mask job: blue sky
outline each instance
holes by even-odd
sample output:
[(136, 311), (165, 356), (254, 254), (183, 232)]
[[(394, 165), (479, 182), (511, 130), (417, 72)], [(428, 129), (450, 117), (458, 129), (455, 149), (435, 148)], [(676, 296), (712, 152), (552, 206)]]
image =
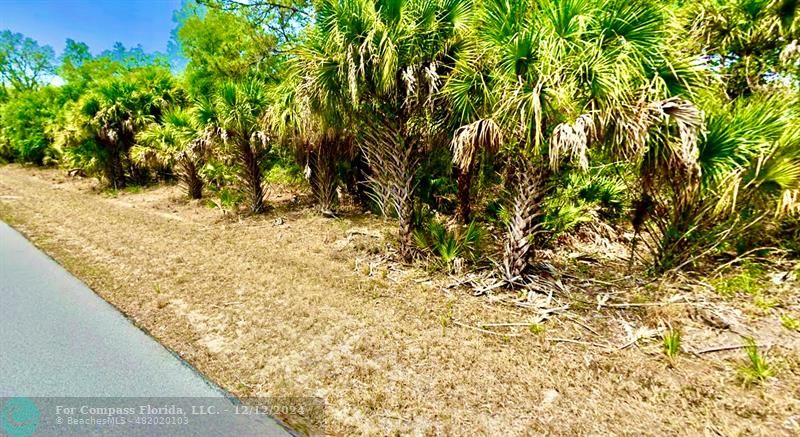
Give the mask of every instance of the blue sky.
[(174, 11), (180, 7), (181, 0), (0, 0), (0, 30), (8, 29), (12, 31), (21, 33), (53, 48), (57, 55), (62, 52), (67, 38), (86, 43), (92, 52), (96, 54), (111, 48), (117, 40), (129, 48), (141, 44), (146, 52), (158, 51), (166, 53), (171, 30), (175, 27), (172, 17)]

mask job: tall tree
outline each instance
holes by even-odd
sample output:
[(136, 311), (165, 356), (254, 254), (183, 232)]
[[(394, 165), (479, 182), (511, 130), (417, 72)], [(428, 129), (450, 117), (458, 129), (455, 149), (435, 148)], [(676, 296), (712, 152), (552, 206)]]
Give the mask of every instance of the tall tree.
[(250, 211), (255, 214), (263, 212), (265, 208), (262, 174), (263, 155), (269, 150), (270, 143), (264, 129), (268, 101), (263, 85), (254, 79), (241, 82), (225, 82), (210, 99), (203, 99), (199, 101), (198, 113), (205, 129), (214, 133), (218, 141), (219, 151), (235, 165), (244, 184), (249, 203)]
[(16, 90), (27, 90), (35, 88), (49, 76), (55, 72), (55, 56), (52, 48), (48, 46), (40, 46), (36, 41), (21, 34), (5, 30), (0, 33), (0, 84), (7, 85)]
[(249, 21), (266, 32), (276, 37), (279, 46), (292, 45), (298, 41), (301, 34), (311, 20), (313, 12), (311, 0), (200, 0), (201, 3), (209, 7), (235, 13), (244, 17)]
[(413, 0), (405, 1), (323, 0), (315, 3), (315, 22), (301, 51), (306, 66), (305, 88), (320, 100), (327, 113), (345, 111), (357, 124), (357, 140), (372, 170), (371, 185), (376, 201), (384, 212), (398, 217), (401, 256), (407, 259), (411, 257), (416, 164), (420, 156), (434, 146), (437, 101), (443, 77), (452, 67), (453, 54), (460, 49), (473, 4), (468, 0), (434, 1)]
[(178, 46), (188, 61), (185, 72), (187, 83), (192, 94), (210, 96), (218, 85), (228, 80), (239, 81), (252, 77), (256, 77), (262, 80), (270, 80), (276, 77), (274, 62), (275, 37), (265, 32), (256, 25), (236, 13), (216, 8), (209, 8), (190, 1), (184, 7), (176, 33)]

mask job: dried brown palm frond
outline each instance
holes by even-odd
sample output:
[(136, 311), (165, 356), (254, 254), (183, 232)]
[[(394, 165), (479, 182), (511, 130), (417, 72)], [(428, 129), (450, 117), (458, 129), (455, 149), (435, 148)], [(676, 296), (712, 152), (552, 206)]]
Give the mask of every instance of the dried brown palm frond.
[(673, 149), (673, 157), (679, 165), (686, 169), (699, 172), (698, 159), (699, 152), (697, 143), (699, 132), (703, 125), (703, 113), (692, 102), (676, 98), (672, 98), (655, 102), (650, 105), (650, 109), (653, 125), (659, 122), (669, 123), (671, 120), (677, 126), (680, 148)]
[(669, 126), (671, 122), (676, 126), (680, 147), (674, 149), (673, 157), (676, 163), (680, 163), (686, 168), (696, 168), (698, 152), (697, 146), (698, 136), (703, 125), (704, 114), (692, 102), (678, 98), (670, 98), (651, 102), (643, 100), (636, 104), (615, 112), (613, 116), (606, 122), (613, 122), (612, 131), (613, 141), (622, 147), (621, 154), (630, 159), (639, 159), (646, 150), (648, 140), (651, 136), (654, 128), (661, 126)]
[(800, 216), (800, 189), (789, 190), (788, 189), (783, 192), (776, 211), (776, 217), (785, 216)]
[(569, 155), (572, 161), (577, 162), (580, 169), (584, 170), (588, 169), (588, 157), (587, 153), (588, 145), (595, 135), (595, 125), (592, 116), (588, 114), (583, 114), (577, 118), (574, 124), (564, 123), (557, 125), (552, 134), (549, 144), (549, 151), (550, 167), (555, 172), (560, 166), (563, 156)]
[(508, 225), (504, 245), (502, 272), (504, 279), (510, 283), (517, 282), (529, 268), (532, 256), (532, 243), (541, 229), (541, 219), (543, 215), (543, 202), (546, 192), (546, 174), (542, 169), (526, 162), (521, 170), (517, 172), (518, 182), (517, 192), (514, 199), (513, 215)]
[(453, 153), (453, 162), (461, 171), (469, 171), (474, 162), (475, 153), (482, 148), (489, 150), (495, 150), (501, 145), (503, 138), (501, 129), (492, 119), (481, 119), (461, 127), (455, 132), (451, 145), (451, 149)]

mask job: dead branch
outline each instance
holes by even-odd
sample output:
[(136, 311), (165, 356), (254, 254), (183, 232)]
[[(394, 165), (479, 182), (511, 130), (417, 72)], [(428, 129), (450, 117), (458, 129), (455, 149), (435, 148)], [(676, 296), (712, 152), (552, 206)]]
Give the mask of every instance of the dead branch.
[(501, 333), (489, 330), (484, 329), (470, 325), (466, 324), (453, 320), (453, 323), (459, 326), (463, 327), (487, 334), (496, 335), (506, 337), (518, 337), (522, 334), (510, 333)]
[[(715, 347), (705, 349), (698, 351), (693, 352), (698, 355), (702, 354), (733, 350), (742, 349), (749, 346), (742, 344), (737, 345), (731, 345)], [(771, 348), (774, 344), (766, 344), (764, 345), (756, 345), (757, 348)]]
[(613, 349), (608, 345), (604, 345), (599, 343), (563, 338), (547, 337), (544, 339), (551, 342), (562, 343), (568, 343), (584, 345), (591, 346), (599, 347), (605, 349)]

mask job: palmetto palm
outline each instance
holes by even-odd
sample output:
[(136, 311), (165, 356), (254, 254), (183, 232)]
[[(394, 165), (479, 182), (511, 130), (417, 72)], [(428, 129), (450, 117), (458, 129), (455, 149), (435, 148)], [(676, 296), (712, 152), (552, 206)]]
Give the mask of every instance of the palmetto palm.
[(198, 120), (192, 111), (178, 108), (165, 113), (160, 123), (153, 123), (145, 130), (139, 133), (136, 138), (138, 144), (131, 149), (131, 155), (135, 162), (168, 168), (175, 168), (178, 177), (187, 189), (187, 195), (194, 200), (202, 197), (203, 182), (198, 173), (204, 162), (205, 157), (210, 145), (207, 136), (203, 135)]
[(220, 141), (221, 150), (233, 157), (238, 168), (249, 199), (249, 206), (252, 213), (262, 213), (265, 208), (261, 169), (261, 157), (269, 147), (268, 138), (263, 128), (268, 104), (267, 96), (262, 85), (254, 80), (238, 83), (226, 83), (220, 86), (212, 99), (198, 102), (198, 113), (204, 128)]
[(80, 125), (75, 127), (99, 146), (98, 155), (109, 183), (118, 188), (126, 185), (126, 178), (139, 178), (137, 170), (129, 158), (129, 152), (135, 141), (136, 134), (151, 123), (159, 119), (164, 109), (170, 105), (181, 102), (184, 96), (182, 91), (176, 87), (174, 81), (168, 73), (163, 71), (146, 69), (139, 71), (133, 71), (97, 84), (77, 103), (75, 121)]
[(797, 39), (800, 34), (800, 3), (796, 0), (734, 0), (730, 1), (706, 0), (698, 3), (692, 11), (694, 31), (703, 44), (702, 48), (712, 57), (726, 77), (727, 91), (731, 97), (748, 95), (760, 88), (776, 73), (780, 74), (785, 72), (786, 67), (792, 68), (798, 58)]
[(310, 93), (317, 96), (313, 109), (324, 117), (343, 111), (355, 126), (357, 140), (372, 170), (371, 185), (377, 202), (383, 210), (398, 216), (401, 255), (407, 259), (411, 254), (414, 175), (419, 154), (430, 148), (435, 140), (431, 126), (436, 124), (438, 98), (443, 76), (452, 68), (454, 54), (460, 49), (473, 2), (465, 0), (323, 0), (314, 4), (317, 12), (315, 23), (299, 53), (307, 68), (303, 81)]
[(469, 171), (480, 148), (495, 149), (501, 141), (517, 158), (522, 157), (519, 171), (526, 173), (513, 179), (517, 184), (534, 184), (516, 187), (515, 211), (519, 214), (510, 223), (504, 263), (507, 280), (519, 276), (528, 264), (530, 240), (542, 215), (540, 201), (550, 172), (563, 169), (567, 160), (573, 167), (586, 168), (588, 147), (592, 143), (618, 151), (630, 149), (639, 157), (644, 146), (630, 137), (642, 137), (652, 124), (641, 122), (645, 115), (660, 107), (659, 102), (680, 93), (686, 93), (696, 75), (686, 62), (673, 55), (665, 10), (652, 3), (615, 0), (549, 0), (533, 1), (487, 0), (478, 12), (472, 38), (445, 87), (457, 131), (452, 144), (456, 163), (463, 171)]
[[(652, 238), (643, 239), (653, 257), (653, 269), (657, 272), (688, 266), (735, 236), (740, 242), (747, 242), (747, 236), (762, 228), (764, 219), (773, 214), (778, 215), (799, 212), (796, 193), (800, 190), (800, 134), (797, 129), (798, 113), (794, 108), (795, 102), (783, 96), (769, 98), (758, 97), (714, 104), (714, 97), (706, 97), (707, 106), (704, 130), (697, 140), (697, 154), (693, 172), (667, 166), (657, 171), (658, 159), (654, 157), (649, 183), (658, 188), (647, 191), (650, 210), (647, 214), (649, 219), (641, 223)], [(659, 150), (658, 144), (664, 138), (654, 138), (651, 145), (653, 151)]]
[(86, 98), (81, 107), (81, 111), (87, 122), (85, 127), (95, 135), (97, 142), (104, 147), (105, 174), (110, 183), (117, 188), (122, 187), (126, 184), (125, 163), (128, 151), (133, 144), (136, 132), (144, 126), (152, 122), (153, 118), (135, 97), (136, 88), (134, 84), (117, 81), (113, 81), (97, 88), (95, 92)]
[(298, 50), (299, 56), (292, 59), (286, 66), (284, 80), (271, 89), (271, 102), (267, 117), (270, 128), (277, 136), (279, 141), (293, 149), (298, 160), (306, 164), (306, 173), (320, 210), (324, 214), (332, 214), (338, 199), (337, 192), (338, 176), (336, 167), (339, 160), (349, 160), (355, 157), (353, 131), (345, 121), (347, 114), (325, 107), (325, 102), (308, 88), (308, 82), (303, 82), (305, 64), (302, 57), (302, 51)]

